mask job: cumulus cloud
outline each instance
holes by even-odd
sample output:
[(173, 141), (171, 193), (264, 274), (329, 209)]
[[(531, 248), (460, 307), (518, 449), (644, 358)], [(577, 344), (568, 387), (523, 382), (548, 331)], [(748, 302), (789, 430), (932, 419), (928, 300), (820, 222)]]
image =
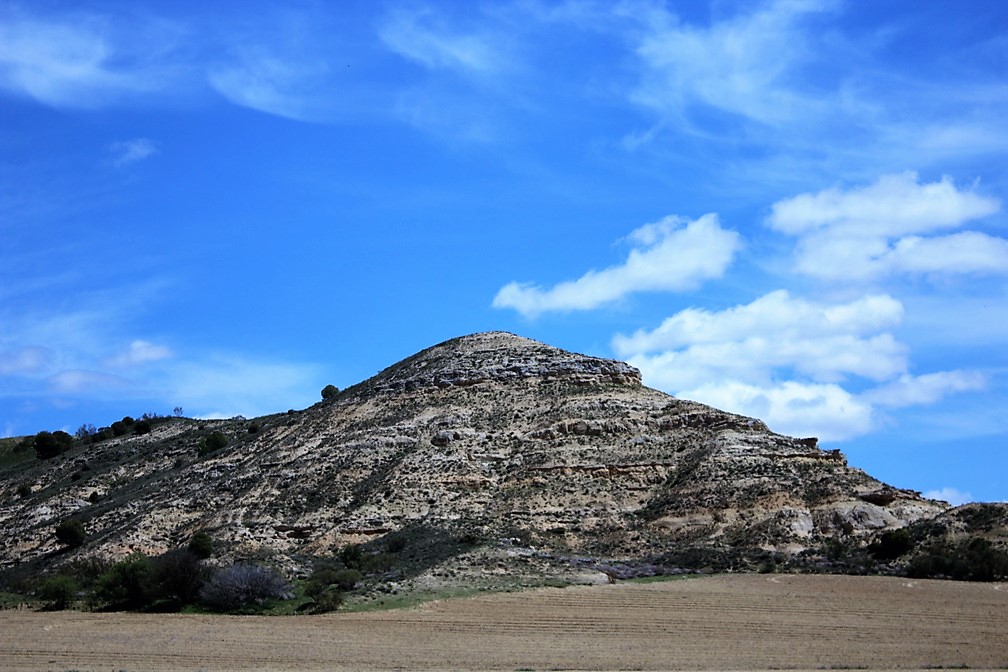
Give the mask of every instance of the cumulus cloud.
[(588, 310), (616, 301), (631, 293), (645, 291), (682, 291), (694, 288), (703, 281), (722, 276), (742, 243), (738, 233), (721, 228), (716, 214), (708, 214), (692, 222), (672, 215), (657, 223), (646, 225), (631, 233), (629, 238), (638, 244), (622, 264), (597, 271), (591, 270), (576, 280), (562, 282), (548, 289), (530, 284), (510, 283), (499, 290), (493, 301), (493, 307), (512, 308), (526, 316), (535, 316), (547, 311)]
[[(932, 404), (950, 394), (982, 389), (987, 379), (978, 372), (952, 371), (913, 376), (908, 373), (908, 348), (890, 333), (904, 318), (903, 304), (887, 295), (872, 295), (844, 303), (822, 303), (794, 297), (780, 289), (748, 303), (716, 312), (689, 308), (666, 319), (658, 328), (614, 337), (612, 349), (642, 371), (645, 383), (676, 395), (765, 420), (774, 430), (793, 435), (815, 435), (828, 442), (845, 440), (868, 433), (877, 425), (880, 409)], [(866, 380), (876, 383), (866, 391), (852, 393), (847, 383), (862, 388)]]
[(762, 419), (771, 429), (795, 436), (815, 436), (826, 442), (842, 441), (866, 434), (874, 427), (873, 410), (870, 404), (834, 384), (813, 384), (790, 381), (762, 386), (729, 380), (723, 383), (713, 383), (680, 392), (679, 396), (709, 404), (718, 408)]
[(731, 374), (746, 380), (768, 380), (773, 369), (787, 367), (820, 381), (840, 380), (849, 374), (877, 380), (885, 380), (906, 370), (906, 348), (885, 330), (898, 325), (903, 316), (903, 305), (887, 295), (870, 296), (843, 304), (821, 304), (792, 297), (786, 290), (777, 290), (747, 304), (715, 312), (689, 308), (669, 318), (653, 331), (640, 330), (630, 336), (618, 335), (612, 340), (615, 352), (654, 374), (660, 385), (677, 389), (694, 386), (710, 379), (714, 371)]
[(920, 184), (916, 172), (883, 176), (867, 187), (845, 190), (834, 188), (815, 193), (803, 194), (774, 203), (767, 223), (772, 229), (797, 237), (796, 266), (800, 273), (825, 279), (867, 278), (895, 273), (1008, 273), (1008, 240), (973, 231), (944, 234), (938, 233), (963, 226), (966, 222), (995, 213), (1001, 208), (999, 200), (957, 188), (947, 176), (936, 182)]
[(157, 153), (157, 148), (153, 142), (146, 138), (137, 138), (131, 140), (116, 142), (111, 144), (108, 149), (110, 156), (110, 162), (113, 166), (120, 167), (141, 161)]
[(937, 490), (931, 490), (923, 493), (923, 496), (930, 499), (935, 499), (947, 502), (953, 506), (958, 506), (975, 500), (970, 492), (964, 492), (952, 487), (944, 487)]

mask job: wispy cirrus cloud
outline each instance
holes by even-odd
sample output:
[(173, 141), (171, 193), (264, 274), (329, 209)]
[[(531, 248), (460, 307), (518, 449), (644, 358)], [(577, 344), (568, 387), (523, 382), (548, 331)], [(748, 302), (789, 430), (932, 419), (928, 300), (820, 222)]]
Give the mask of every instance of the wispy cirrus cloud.
[(775, 125), (815, 111), (821, 105), (796, 76), (796, 72), (808, 67), (815, 55), (810, 33), (804, 26), (806, 19), (835, 9), (838, 3), (829, 0), (796, 2), (789, 0), (779, 0), (763, 4), (703, 27), (685, 23), (669, 10), (654, 7), (642, 14), (644, 28), (634, 49), (643, 66), (642, 79), (631, 95), (635, 102), (682, 121), (691, 116), (691, 109), (698, 105), (720, 110), (765, 124)]
[(51, 15), (23, 11), (18, 8), (3, 8), (0, 23), (0, 89), (59, 108), (103, 108), (141, 97), (161, 94), (168, 89), (175, 89), (184, 78), (186, 64), (176, 49), (183, 33), (178, 26), (165, 21), (149, 20), (125, 22), (115, 16), (77, 10)]
[(920, 183), (916, 172), (881, 176), (872, 185), (846, 190), (833, 188), (815, 193), (803, 194), (774, 203), (767, 224), (774, 230), (797, 237), (796, 270), (803, 274), (829, 280), (865, 279), (898, 273), (985, 273), (1008, 274), (1008, 240), (975, 231), (942, 233), (1000, 211), (1000, 200), (957, 188), (948, 177), (932, 183)]
[(400, 9), (388, 13), (378, 32), (380, 38), (387, 47), (402, 56), (433, 70), (451, 70), (463, 73), (487, 74), (505, 69), (511, 61), (502, 42), (501, 32), (491, 32), (487, 27), (480, 31), (467, 31), (450, 27), (444, 17), (430, 8), (420, 9)]
[(647, 291), (682, 291), (695, 288), (702, 282), (722, 275), (741, 246), (739, 233), (721, 228), (717, 215), (709, 214), (693, 221), (671, 216), (633, 231), (628, 238), (637, 244), (622, 264), (597, 271), (591, 270), (576, 280), (562, 282), (548, 289), (533, 284), (512, 282), (501, 288), (493, 300), (495, 308), (511, 308), (528, 317), (532, 317), (550, 311), (588, 310), (617, 301), (631, 293)]
[(131, 140), (114, 142), (108, 148), (109, 157), (110, 164), (116, 167), (121, 167), (141, 161), (150, 157), (158, 153), (158, 148), (152, 141), (146, 138), (136, 138)]

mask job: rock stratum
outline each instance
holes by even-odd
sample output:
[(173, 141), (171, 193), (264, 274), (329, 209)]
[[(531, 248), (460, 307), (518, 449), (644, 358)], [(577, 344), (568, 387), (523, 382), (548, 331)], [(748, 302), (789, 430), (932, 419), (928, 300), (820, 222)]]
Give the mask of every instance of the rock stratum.
[[(646, 388), (638, 370), (622, 362), (575, 354), (508, 333), (491, 332), (457, 338), (429, 348), (308, 409), (249, 420), (203, 421), (176, 417), (155, 423), (151, 433), (78, 446), (56, 458), (7, 467), (0, 513), (0, 566), (30, 562), (62, 562), (89, 554), (117, 558), (134, 551), (154, 554), (185, 544), (196, 530), (210, 531), (222, 557), (270, 561), (295, 574), (352, 542), (374, 549), (397, 535), (408, 542), (413, 569), (399, 577), (417, 584), (473, 580), (476, 575), (591, 577), (702, 565), (716, 557), (744, 570), (749, 557), (813, 555), (835, 541), (862, 546), (877, 533), (938, 517), (949, 505), (883, 483), (849, 465), (840, 451), (822, 451), (814, 438), (792, 438), (771, 432), (764, 423)], [(81, 548), (62, 554), (53, 533), (54, 524), (71, 515), (83, 521), (90, 537)], [(229, 445), (208, 455), (199, 455), (199, 445), (213, 430), (226, 434)], [(16, 496), (17, 484), (30, 484), (31, 494)]]

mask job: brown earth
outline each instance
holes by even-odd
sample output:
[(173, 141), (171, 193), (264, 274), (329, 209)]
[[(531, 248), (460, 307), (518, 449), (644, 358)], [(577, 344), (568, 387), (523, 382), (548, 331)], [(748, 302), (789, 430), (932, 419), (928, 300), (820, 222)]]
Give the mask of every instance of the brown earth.
[(364, 669), (616, 669), (935, 668), (939, 667), (1004, 668), (1008, 663), (1008, 592), (1003, 585), (894, 578), (793, 575), (725, 575), (645, 584), (633, 583), (488, 595), (432, 602), (413, 609), (294, 617), (247, 617), (0, 611), (0, 670), (105, 670), (234, 669), (303, 670)]

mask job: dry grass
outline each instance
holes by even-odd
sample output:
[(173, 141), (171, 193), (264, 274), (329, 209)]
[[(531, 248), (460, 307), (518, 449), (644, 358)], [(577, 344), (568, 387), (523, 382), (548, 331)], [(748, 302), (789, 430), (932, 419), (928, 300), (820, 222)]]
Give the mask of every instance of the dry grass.
[(292, 669), (691, 669), (1008, 667), (1008, 590), (998, 584), (975, 584), (873, 577), (742, 575), (639, 584), (553, 589), (445, 600), (406, 610), (293, 617), (229, 617), (0, 611), (0, 668), (13, 670)]

